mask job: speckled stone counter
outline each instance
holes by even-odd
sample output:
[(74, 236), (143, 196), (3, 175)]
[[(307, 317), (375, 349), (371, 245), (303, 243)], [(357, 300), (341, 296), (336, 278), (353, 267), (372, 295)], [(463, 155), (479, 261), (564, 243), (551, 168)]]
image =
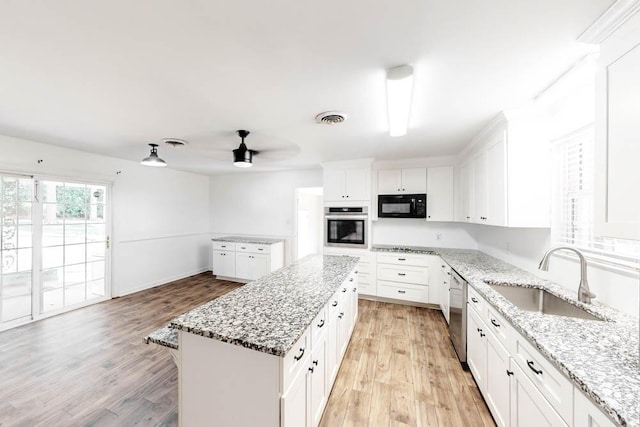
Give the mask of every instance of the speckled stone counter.
[(430, 248), (417, 246), (405, 246), (383, 245), (374, 245), (371, 249), (371, 251), (376, 252), (382, 252), (405, 253), (410, 253), (419, 254), (432, 255), (437, 254), (434, 248)]
[(178, 330), (171, 328), (168, 325), (155, 331), (143, 338), (143, 341), (147, 344), (152, 343), (167, 347), (173, 349), (179, 349)]
[(210, 241), (223, 242), (243, 243), (248, 244), (263, 244), (268, 245), (277, 243), (284, 242), (284, 239), (277, 239), (260, 237), (238, 236), (224, 236), (226, 237), (214, 238)]
[(184, 331), (278, 356), (285, 355), (357, 264), (360, 258), (349, 256), (326, 256), (316, 255), (307, 257), (290, 266), (285, 267), (192, 310), (172, 320), (170, 327)]
[[(502, 261), (475, 250), (411, 247), (407, 252), (434, 254), (439, 255), (513, 325), (518, 332), (526, 338), (578, 387), (595, 401), (600, 407), (622, 426), (640, 427), (640, 366), (639, 341), (640, 330), (638, 320), (602, 304), (596, 300), (588, 305), (577, 301), (578, 278), (575, 291), (570, 291), (557, 284), (540, 278)], [(604, 321), (586, 320), (538, 313), (521, 310), (487, 285), (489, 283), (541, 288), (584, 309)], [(384, 247), (377, 247), (376, 251), (385, 251)]]

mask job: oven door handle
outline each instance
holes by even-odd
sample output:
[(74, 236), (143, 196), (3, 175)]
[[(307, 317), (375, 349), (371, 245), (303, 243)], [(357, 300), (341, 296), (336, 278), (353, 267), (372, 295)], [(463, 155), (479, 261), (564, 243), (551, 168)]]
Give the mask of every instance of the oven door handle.
[(327, 215), (326, 214), (325, 219), (330, 220), (367, 220), (368, 216), (366, 215), (362, 215), (358, 216), (350, 215), (349, 216), (345, 215)]

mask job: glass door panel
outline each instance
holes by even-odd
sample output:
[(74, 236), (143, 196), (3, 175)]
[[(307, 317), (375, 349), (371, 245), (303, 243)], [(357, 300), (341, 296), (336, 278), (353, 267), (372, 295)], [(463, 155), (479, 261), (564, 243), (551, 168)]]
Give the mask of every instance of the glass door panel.
[(32, 220), (33, 200), (33, 180), (29, 177), (20, 177), (5, 175), (0, 175), (0, 318), (0, 325), (10, 322), (32, 317), (32, 275), (33, 253), (33, 224)]
[(107, 187), (102, 185), (53, 181), (41, 181), (43, 190), (42, 243), (42, 313), (80, 304), (105, 295), (107, 227), (106, 206)]

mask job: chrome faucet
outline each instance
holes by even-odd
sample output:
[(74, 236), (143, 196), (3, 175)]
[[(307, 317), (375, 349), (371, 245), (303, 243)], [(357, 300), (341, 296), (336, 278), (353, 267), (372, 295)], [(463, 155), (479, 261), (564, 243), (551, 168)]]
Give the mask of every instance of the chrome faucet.
[(578, 292), (578, 300), (587, 304), (591, 303), (591, 299), (597, 296), (589, 290), (587, 278), (587, 262), (583, 254), (575, 248), (566, 246), (561, 246), (559, 247), (551, 248), (545, 253), (539, 265), (539, 269), (548, 272), (550, 255), (559, 250), (568, 250), (576, 253), (580, 261), (580, 274), (581, 274)]

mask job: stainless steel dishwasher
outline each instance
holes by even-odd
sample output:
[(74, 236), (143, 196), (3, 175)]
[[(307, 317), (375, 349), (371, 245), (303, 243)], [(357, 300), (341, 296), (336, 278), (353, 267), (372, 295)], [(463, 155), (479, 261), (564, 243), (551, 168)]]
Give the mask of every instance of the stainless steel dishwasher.
[(455, 350), (463, 368), (468, 370), (467, 359), (467, 321), (466, 317), (467, 283), (459, 274), (452, 269), (452, 279), (450, 283), (449, 296), (449, 334)]

